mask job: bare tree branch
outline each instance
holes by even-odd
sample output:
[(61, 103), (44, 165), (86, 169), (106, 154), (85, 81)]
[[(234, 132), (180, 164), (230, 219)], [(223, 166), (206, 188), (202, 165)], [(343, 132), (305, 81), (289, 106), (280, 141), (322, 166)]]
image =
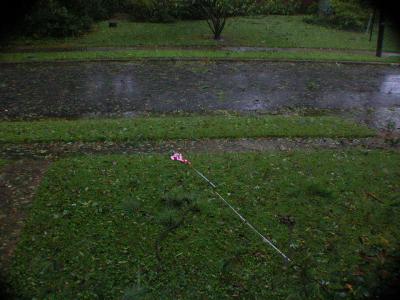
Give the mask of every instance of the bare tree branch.
[(225, 27), (228, 14), (230, 5), (228, 0), (199, 0), (200, 7), (201, 7), (205, 14), (207, 19), (207, 23), (214, 35), (214, 40), (219, 40), (223, 31)]

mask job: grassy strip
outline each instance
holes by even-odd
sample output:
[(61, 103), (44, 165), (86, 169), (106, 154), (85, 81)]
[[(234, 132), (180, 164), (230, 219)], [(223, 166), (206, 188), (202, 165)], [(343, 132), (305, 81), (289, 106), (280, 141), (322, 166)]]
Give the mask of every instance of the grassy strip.
[(109, 59), (168, 59), (166, 58), (178, 59), (182, 58), (189, 59), (254, 59), (277, 60), (299, 60), (322, 61), (337, 61), (372, 62), (395, 63), (400, 63), (400, 57), (391, 57), (379, 58), (374, 55), (331, 52), (317, 51), (300, 51), (296, 52), (292, 51), (260, 52), (244, 52), (200, 50), (121, 50), (117, 51), (88, 51), (54, 52), (15, 53), (4, 53), (0, 54), (0, 62), (29, 62), (52, 61), (94, 60)]
[[(397, 153), (375, 151), (357, 152), (318, 151), (290, 153), (202, 155), (190, 156), (192, 163), (218, 184), (218, 190), (263, 233), (273, 238), (279, 247), (294, 260), (288, 267), (271, 248), (264, 244), (223, 205), (202, 180), (185, 166), (169, 160), (168, 156), (120, 156), (86, 157), (63, 160), (53, 164), (39, 190), (28, 221), (17, 249), (11, 271), (12, 286), (22, 298), (55, 299), (121, 299), (124, 292), (128, 300), (139, 294), (146, 299), (229, 299), (236, 297), (247, 299), (323, 299), (376, 297), (375, 291), (396, 274), (392, 255), (398, 253), (400, 233), (399, 201), (400, 157)], [(380, 274), (385, 274), (385, 280), (381, 280)]]
[(219, 116), (193, 116), (191, 117), (156, 117), (128, 119), (87, 119), (71, 121), (56, 120), (27, 122), (0, 122), (0, 143), (44, 142), (61, 141), (65, 142), (82, 141), (88, 142), (101, 141), (136, 141), (159, 140), (217, 138), (268, 137), (365, 137), (375, 135), (374, 131), (368, 128), (340, 118), (327, 116), (317, 117), (283, 116), (241, 117)]
[[(375, 50), (376, 42), (369, 42), (368, 35), (363, 32), (356, 32), (336, 30), (316, 25), (311, 25), (303, 22), (303, 16), (271, 16), (261, 17), (241, 17), (229, 19), (223, 34), (223, 41), (217, 42), (212, 39), (210, 31), (205, 21), (183, 21), (165, 24), (149, 23), (136, 23), (125, 21), (120, 21), (117, 28), (109, 28), (107, 22), (98, 23), (90, 33), (80, 37), (61, 39), (21, 39), (14, 41), (13, 45), (25, 45), (41, 47), (97, 47), (108, 46), (115, 47), (138, 46), (248, 46), (294, 48), (323, 48), (346, 49)], [(385, 51), (399, 51), (398, 34), (388, 27), (385, 33)]]

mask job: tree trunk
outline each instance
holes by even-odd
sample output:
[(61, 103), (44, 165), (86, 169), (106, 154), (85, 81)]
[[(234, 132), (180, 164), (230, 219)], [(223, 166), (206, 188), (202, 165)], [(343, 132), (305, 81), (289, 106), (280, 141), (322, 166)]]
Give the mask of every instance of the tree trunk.
[(200, 4), (205, 14), (208, 25), (214, 36), (214, 40), (221, 40), (221, 35), (224, 29), (226, 23), (227, 13), (227, 3), (222, 1), (216, 0), (202, 0)]
[(381, 10), (379, 14), (379, 25), (378, 34), (377, 45), (376, 56), (378, 57), (382, 57), (383, 47), (384, 34), (385, 24), (385, 18), (383, 10)]

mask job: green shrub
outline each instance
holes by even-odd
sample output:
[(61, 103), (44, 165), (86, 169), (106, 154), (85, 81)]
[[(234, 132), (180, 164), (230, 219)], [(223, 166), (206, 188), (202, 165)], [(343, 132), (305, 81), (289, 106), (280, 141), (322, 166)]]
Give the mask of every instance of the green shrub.
[(68, 10), (76, 15), (85, 15), (95, 20), (100, 20), (104, 19), (109, 18), (116, 13), (124, 11), (125, 5), (127, 2), (127, 0), (57, 0), (61, 5), (66, 7)]
[(61, 37), (74, 35), (78, 35), (85, 31), (89, 30), (92, 22), (91, 18), (85, 15), (77, 15), (70, 11), (64, 6), (61, 5), (58, 1), (52, 0), (40, 0), (33, 13), (26, 18), (26, 34), (41, 37), (49, 36), (56, 37)]
[[(200, 4), (202, 0), (165, 0), (161, 1), (153, 0), (126, 0), (126, 10), (133, 20), (138, 21), (163, 22), (169, 22), (178, 19), (204, 19), (205, 15)], [(314, 0), (230, 0), (230, 7), (228, 12), (228, 16), (262, 15), (271, 14), (279, 14), (288, 15), (300, 13), (304, 13), (310, 11), (310, 7), (317, 7)]]
[(318, 13), (319, 8), (317, 0), (311, 0), (307, 1), (303, 1), (302, 6), (301, 4), (300, 12), (306, 14), (314, 14)]
[(265, 13), (267, 14), (288, 15), (294, 14), (298, 12), (300, 9), (301, 5), (301, 1), (295, 0), (279, 1), (281, 0), (271, 0), (269, 1), (265, 1)]
[(368, 20), (369, 15), (371, 10), (361, 7), (358, 0), (332, 0), (334, 16), (337, 26), (343, 29), (354, 29), (363, 30)]
[(50, 36), (55, 37), (76, 36), (90, 29), (93, 20), (101, 20), (109, 18), (115, 13), (124, 11), (128, 0), (39, 0), (34, 7), (31, 14), (25, 17), (25, 34), (33, 36), (42, 37)]
[(178, 2), (174, 0), (164, 0), (160, 1), (152, 0), (127, 0), (125, 5), (126, 11), (131, 17), (135, 21), (165, 22), (172, 22), (179, 15), (179, 11), (180, 7)]
[(316, 6), (316, 0), (272, 0), (254, 1), (248, 0), (248, 5), (247, 12), (243, 11), (242, 15), (250, 14), (255, 15), (265, 15), (269, 14), (284, 15), (290, 15), (309, 12), (311, 7)]
[(204, 19), (205, 15), (199, 3), (200, 2), (196, 0), (190, 1), (192, 0), (182, 0), (184, 1), (180, 1), (180, 5), (177, 0), (176, 2), (177, 2), (174, 9), (174, 16), (177, 18), (182, 19), (195, 20)]
[(344, 30), (351, 30), (360, 31), (365, 30), (368, 19), (371, 12), (370, 8), (361, 5), (359, 0), (332, 0), (332, 14), (325, 16), (314, 15), (305, 17), (304, 20), (306, 23), (319, 25), (331, 27)]

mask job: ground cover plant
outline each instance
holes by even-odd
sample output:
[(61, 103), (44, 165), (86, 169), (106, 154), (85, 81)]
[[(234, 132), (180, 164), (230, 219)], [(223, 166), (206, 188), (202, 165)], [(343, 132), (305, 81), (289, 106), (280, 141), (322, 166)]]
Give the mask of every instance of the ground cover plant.
[[(120, 21), (117, 28), (109, 28), (108, 22), (99, 22), (90, 33), (76, 38), (54, 39), (42, 39), (20, 38), (9, 44), (15, 46), (27, 45), (37, 47), (94, 47), (159, 46), (240, 46), (306, 48), (325, 48), (367, 50), (375, 51), (376, 43), (368, 41), (368, 35), (362, 32), (355, 32), (338, 30), (317, 25), (308, 24), (303, 21), (304, 16), (285, 16), (272, 15), (256, 17), (241, 17), (229, 19), (223, 34), (223, 41), (216, 41), (212, 40), (207, 23), (203, 21), (183, 21), (165, 24), (155, 23), (143, 23)], [(392, 29), (388, 28), (386, 32), (384, 47), (385, 51), (400, 51), (398, 36)]]
[(221, 59), (234, 60), (250, 60), (259, 59), (275, 61), (299, 60), (314, 61), (341, 62), (371, 62), (394, 63), (400, 63), (400, 56), (379, 58), (371, 54), (338, 52), (331, 51), (327, 52), (315, 50), (309, 51), (305, 50), (295, 51), (286, 50), (280, 51), (272, 51), (262, 52), (258, 51), (246, 52), (240, 52), (216, 50), (182, 50), (178, 49), (174, 50), (126, 50), (104, 51), (79, 51), (57, 52), (34, 52), (12, 53), (0, 53), (0, 62), (32, 62), (55, 61), (71, 61), (100, 60), (125, 60), (148, 59), (192, 59), (215, 60)]
[(217, 116), (163, 117), (140, 117), (132, 119), (127, 118), (119, 119), (98, 119), (62, 120), (48, 120), (28, 122), (24, 121), (16, 122), (0, 122), (0, 143), (43, 142), (50, 142), (54, 141), (71, 142), (77, 141), (84, 142), (107, 141), (140, 141), (159, 140), (221, 138), (237, 138), (246, 137), (250, 138), (265, 137), (367, 137), (375, 135), (375, 131), (367, 127), (338, 117), (328, 116), (311, 117), (307, 116), (265, 116), (251, 117), (225, 116), (215, 115)]
[(89, 298), (126, 299), (195, 298), (222, 299), (231, 297), (250, 298), (297, 299), (344, 298), (361, 299), (378, 295), (391, 280), (393, 264), (399, 249), (399, 174), (400, 157), (398, 153), (379, 151), (300, 151), (285, 153), (261, 153), (206, 155), (189, 155), (195, 165), (218, 184), (218, 190), (226, 197), (265, 234), (271, 237), (293, 260), (293, 264), (286, 264), (269, 248), (265, 246), (219, 202), (204, 182), (186, 167), (170, 160), (168, 155), (98, 156), (65, 159), (54, 163), (40, 186), (11, 267), (11, 284), (20, 297), (46, 299), (82, 299)]

